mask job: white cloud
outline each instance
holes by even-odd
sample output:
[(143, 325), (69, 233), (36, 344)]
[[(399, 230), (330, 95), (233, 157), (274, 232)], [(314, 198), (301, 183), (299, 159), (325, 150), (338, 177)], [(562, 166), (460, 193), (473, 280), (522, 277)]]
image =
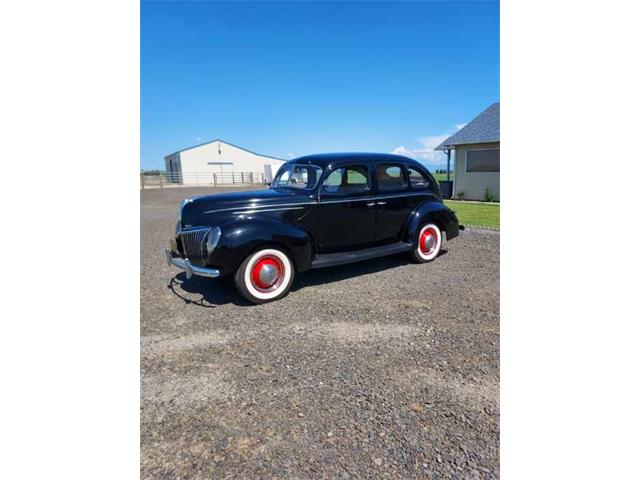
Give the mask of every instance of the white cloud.
[(393, 149), (391, 153), (399, 155), (407, 156), (412, 158), (416, 158), (414, 152), (410, 150), (403, 146), (400, 146)]
[(202, 139), (201, 137), (197, 137), (196, 136), (195, 141), (199, 142), (203, 140)]
[(418, 139), (419, 147), (415, 148), (408, 148), (404, 146), (399, 146), (392, 150), (392, 153), (410, 157), (422, 162), (429, 167), (440, 168), (446, 165), (446, 155), (441, 151), (437, 151), (434, 149), (452, 134), (464, 127), (467, 124), (456, 124), (455, 130), (445, 133), (439, 135), (427, 136)]

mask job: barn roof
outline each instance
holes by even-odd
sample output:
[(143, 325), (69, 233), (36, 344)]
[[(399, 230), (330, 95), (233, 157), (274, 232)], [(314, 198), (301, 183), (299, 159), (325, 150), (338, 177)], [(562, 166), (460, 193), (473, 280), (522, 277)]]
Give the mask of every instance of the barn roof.
[(221, 139), (215, 139), (210, 141), (199, 144), (179, 150), (169, 155), (165, 156), (165, 158), (182, 152), (206, 145), (216, 142), (220, 142), (227, 145), (234, 147), (252, 154), (281, 161), (286, 163), (286, 160), (268, 155), (260, 154), (239, 146), (233, 144), (229, 142), (225, 141)]
[(446, 150), (457, 145), (496, 142), (500, 142), (500, 103), (496, 102), (490, 106), (476, 117), (464, 127), (441, 143), (435, 150)]

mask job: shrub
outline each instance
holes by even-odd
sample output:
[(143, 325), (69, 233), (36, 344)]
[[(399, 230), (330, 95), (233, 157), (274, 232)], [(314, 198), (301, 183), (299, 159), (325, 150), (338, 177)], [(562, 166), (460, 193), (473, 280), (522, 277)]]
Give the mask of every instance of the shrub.
[(496, 198), (497, 198), (495, 194), (491, 189), (487, 187), (485, 190), (484, 197), (484, 201), (487, 202), (496, 202)]

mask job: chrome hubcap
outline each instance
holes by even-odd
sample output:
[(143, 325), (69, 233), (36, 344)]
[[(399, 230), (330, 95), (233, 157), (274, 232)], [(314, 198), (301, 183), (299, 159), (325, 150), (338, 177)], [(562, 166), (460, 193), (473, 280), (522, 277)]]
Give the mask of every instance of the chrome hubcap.
[(427, 236), (425, 243), (427, 250), (432, 250), (435, 245), (435, 237), (432, 235), (428, 235), (430, 236)]
[(421, 233), (419, 241), (419, 248), (423, 255), (430, 255), (434, 251), (437, 246), (437, 235), (433, 228), (427, 228)]
[(271, 286), (277, 281), (278, 277), (278, 272), (275, 266), (271, 264), (263, 264), (259, 272), (259, 278), (262, 284), (266, 285)]

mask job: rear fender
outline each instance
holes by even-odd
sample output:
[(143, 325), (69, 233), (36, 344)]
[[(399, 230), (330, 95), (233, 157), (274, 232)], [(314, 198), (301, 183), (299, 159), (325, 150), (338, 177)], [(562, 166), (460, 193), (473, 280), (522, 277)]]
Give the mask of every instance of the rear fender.
[(408, 222), (406, 234), (406, 241), (412, 243), (415, 247), (418, 231), (424, 223), (432, 223), (438, 226), (446, 235), (446, 240), (449, 240), (457, 236), (459, 232), (459, 227), (458, 220), (453, 211), (441, 202), (435, 201), (429, 201), (421, 204), (413, 211)]

